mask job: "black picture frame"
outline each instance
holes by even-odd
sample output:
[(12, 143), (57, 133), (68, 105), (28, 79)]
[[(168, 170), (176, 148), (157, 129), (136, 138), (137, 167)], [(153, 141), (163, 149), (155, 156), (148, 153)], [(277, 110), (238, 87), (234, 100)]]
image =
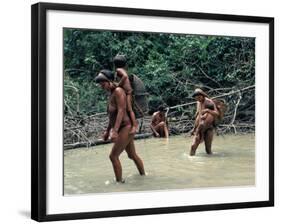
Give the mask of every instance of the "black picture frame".
[[(78, 219), (141, 215), (186, 212), (214, 210), (248, 208), (274, 206), (274, 18), (266, 17), (262, 17), (201, 13), (177, 11), (169, 11), (145, 9), (111, 7), (49, 3), (38, 3), (32, 5), (31, 26), (31, 39), (32, 43), (31, 48), (31, 68), (32, 81), (31, 85), (32, 105), (31, 123), (32, 131), (31, 178), (31, 218), (38, 221), (72, 220)], [(249, 202), (200, 205), (192, 206), (161, 207), (157, 208), (144, 208), (125, 210), (104, 211), (60, 214), (54, 214), (50, 215), (46, 213), (46, 191), (47, 193), (46, 184), (46, 146), (47, 142), (46, 133), (47, 126), (46, 81), (46, 40), (47, 36), (46, 29), (46, 14), (48, 10), (66, 11), (70, 11), (86, 13), (104, 13), (160, 17), (189, 18), (194, 19), (207, 20), (261, 23), (269, 25), (269, 109), (269, 119), (268, 123), (269, 127), (269, 200)]]

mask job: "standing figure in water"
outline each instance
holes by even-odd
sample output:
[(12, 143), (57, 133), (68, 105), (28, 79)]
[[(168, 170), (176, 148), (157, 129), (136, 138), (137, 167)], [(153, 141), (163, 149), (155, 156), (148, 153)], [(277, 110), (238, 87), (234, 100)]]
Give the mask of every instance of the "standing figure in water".
[(118, 87), (120, 87), (124, 89), (126, 94), (127, 104), (127, 110), (131, 120), (132, 124), (132, 128), (130, 132), (130, 134), (134, 134), (136, 133), (138, 124), (137, 123), (134, 111), (133, 112), (132, 104), (133, 96), (132, 98), (133, 90), (130, 83), (129, 77), (126, 70), (126, 65), (127, 65), (125, 56), (123, 55), (118, 55), (114, 57), (113, 61), (116, 69), (116, 73), (119, 78), (120, 78), (120, 82), (118, 83)]
[(152, 115), (152, 120), (150, 126), (151, 130), (153, 131), (153, 135), (156, 137), (163, 137), (168, 138), (169, 136), (169, 134), (167, 122), (165, 114), (165, 108), (162, 106), (161, 106), (157, 109), (159, 110)]
[(200, 89), (199, 88), (197, 88), (192, 96), (193, 96), (197, 102), (197, 111), (195, 116), (196, 118), (194, 127), (191, 133), (194, 137), (191, 148), (190, 153), (191, 156), (195, 155), (197, 149), (200, 143), (204, 141), (205, 143), (205, 149), (207, 154), (212, 154), (211, 148), (213, 139), (216, 118), (219, 116), (219, 112), (214, 101), (208, 98), (207, 94)]
[(117, 183), (118, 182), (125, 182), (122, 178), (122, 167), (119, 158), (120, 155), (125, 149), (127, 153), (129, 158), (133, 160), (140, 174), (141, 175), (145, 175), (144, 166), (142, 161), (136, 153), (134, 142), (134, 134), (129, 134), (132, 127), (131, 121), (127, 113), (127, 103), (126, 94), (123, 88), (117, 87), (115, 83), (113, 82), (114, 78), (114, 73), (108, 70), (101, 70), (95, 79), (96, 83), (98, 83), (102, 88), (110, 93), (108, 104), (108, 109), (109, 121), (108, 126), (106, 130), (103, 135), (103, 139), (106, 140), (110, 138), (114, 143), (109, 157), (112, 163)]

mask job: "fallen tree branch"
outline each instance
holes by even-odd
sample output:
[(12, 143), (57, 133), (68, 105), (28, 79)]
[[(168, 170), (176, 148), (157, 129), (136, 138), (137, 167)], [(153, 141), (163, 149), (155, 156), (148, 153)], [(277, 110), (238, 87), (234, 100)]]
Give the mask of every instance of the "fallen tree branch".
[(217, 84), (220, 88), (221, 87), (220, 83), (219, 83), (214, 79), (209, 76), (201, 67), (196, 64), (195, 64), (203, 74), (203, 75), (209, 79), (210, 80)]
[[(254, 124), (255, 118), (254, 116), (255, 112), (255, 103), (253, 97), (249, 94), (244, 94), (245, 92), (254, 90), (255, 85), (251, 85), (240, 89), (232, 90), (228, 88), (220, 88), (216, 91), (211, 90), (212, 94), (216, 93), (219, 94), (211, 98), (227, 97), (226, 102), (227, 100), (228, 109), (223, 119), (223, 123), (219, 124), (218, 127), (220, 133), (225, 133), (232, 132), (236, 133), (241, 132), (252, 132), (256, 129)], [(66, 149), (91, 146), (109, 143), (99, 140), (100, 136), (104, 131), (108, 122), (107, 113), (103, 112), (88, 116), (84, 115), (64, 116), (64, 145)], [(170, 133), (171, 135), (175, 135), (188, 132), (193, 129), (194, 120), (194, 116), (193, 116), (195, 108), (184, 107), (190, 105), (195, 105), (196, 101), (170, 107), (167, 107), (166, 115), (168, 120)], [(136, 140), (141, 136), (152, 136), (151, 130), (150, 128), (151, 116), (145, 116), (140, 123), (139, 128), (140, 127), (139, 131), (136, 136)], [(231, 99), (238, 99), (235, 101), (229, 99)], [(176, 109), (180, 106), (180, 110)], [(145, 133), (141, 135), (140, 133)]]
[[(107, 144), (112, 143), (111, 140), (103, 141), (105, 140), (99, 139), (95, 141), (88, 143), (90, 142), (79, 142), (71, 144), (64, 144), (64, 150), (74, 149), (75, 148), (86, 147), (95, 146), (103, 144)], [(141, 139), (152, 137), (154, 135), (151, 133), (147, 133), (143, 134), (139, 134), (135, 135), (134, 140)]]
[[(249, 86), (242, 89), (236, 90), (235, 91), (233, 90), (227, 93), (212, 97), (210, 98), (213, 99), (214, 99), (226, 96), (232, 95), (236, 93), (245, 91), (249, 90), (256, 87), (254, 86), (256, 85), (251, 85), (253, 86)], [(196, 101), (188, 103), (187, 103), (174, 106), (166, 108), (169, 109), (167, 110), (174, 109), (180, 107), (182, 107), (190, 105), (196, 104)]]

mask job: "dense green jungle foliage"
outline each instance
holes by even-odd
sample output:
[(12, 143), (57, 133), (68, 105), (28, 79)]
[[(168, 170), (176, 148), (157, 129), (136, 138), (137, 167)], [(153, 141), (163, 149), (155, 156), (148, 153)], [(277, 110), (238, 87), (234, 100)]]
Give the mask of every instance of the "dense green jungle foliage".
[[(138, 75), (143, 81), (149, 94), (149, 107), (152, 112), (161, 104), (171, 107), (177, 105), (192, 102), (191, 96), (195, 88), (199, 87), (206, 91), (210, 96), (214, 96), (236, 90), (255, 85), (255, 39), (244, 37), (210, 36), (178, 34), (123, 32), (99, 31), (76, 29), (64, 29), (64, 93), (65, 113), (72, 115), (90, 115), (106, 111), (106, 102), (107, 96), (101, 88), (95, 84), (94, 78), (102, 68), (114, 70), (112, 59), (116, 54), (125, 54), (128, 61), (128, 73)], [(246, 113), (252, 114), (251, 119), (254, 120), (254, 90), (249, 94), (244, 94), (243, 99), (240, 103), (238, 117)], [(235, 103), (237, 99), (229, 98)]]

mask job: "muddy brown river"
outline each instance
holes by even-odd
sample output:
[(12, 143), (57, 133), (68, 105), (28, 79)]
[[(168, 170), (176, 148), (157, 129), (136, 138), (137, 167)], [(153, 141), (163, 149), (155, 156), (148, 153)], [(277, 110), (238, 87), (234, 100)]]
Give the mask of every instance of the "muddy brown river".
[(255, 138), (254, 134), (247, 134), (245, 135), (235, 135), (215, 136), (213, 144), (213, 155), (206, 155), (203, 144), (200, 144), (195, 157), (188, 156), (192, 138), (184, 135), (171, 137), (167, 140), (165, 139), (153, 138), (140, 140), (136, 140), (135, 144), (137, 152), (144, 162), (146, 176), (140, 176), (133, 162), (127, 156), (125, 151), (120, 155), (123, 171), (124, 184), (117, 184), (114, 180), (114, 174), (112, 166), (108, 156), (111, 150), (112, 144), (103, 145), (87, 148), (82, 148), (64, 151), (64, 195), (117, 192), (140, 191), (195, 188), (239, 186), (249, 186), (255, 184)]

